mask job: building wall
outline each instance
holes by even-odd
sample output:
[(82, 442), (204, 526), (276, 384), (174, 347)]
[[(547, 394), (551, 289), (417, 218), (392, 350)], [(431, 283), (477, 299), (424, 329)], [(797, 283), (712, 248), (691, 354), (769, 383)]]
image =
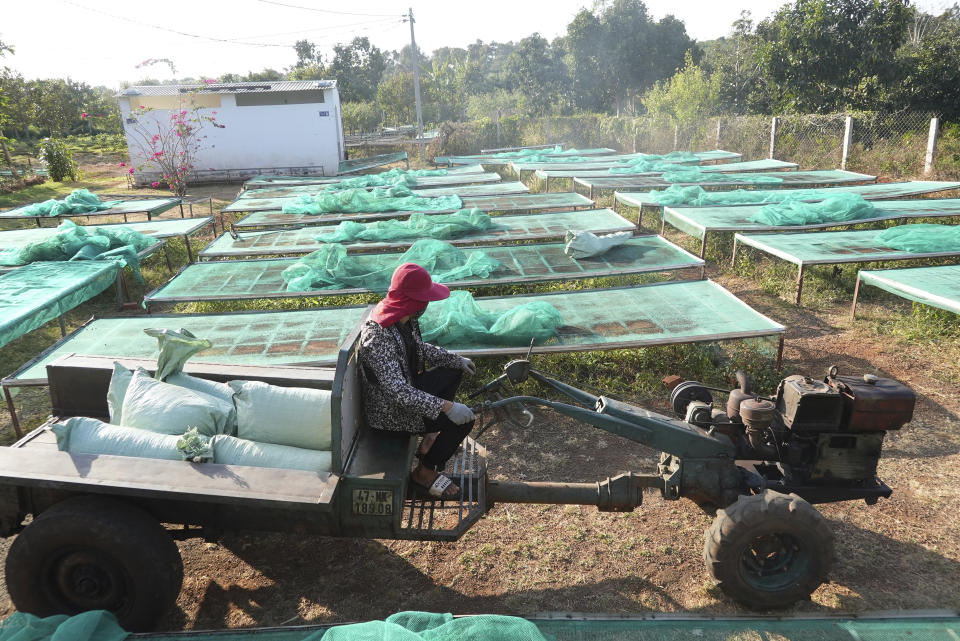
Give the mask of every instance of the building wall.
[[(343, 156), (344, 144), (337, 89), (326, 89), (320, 97), (318, 92), (285, 92), (246, 94), (240, 96), (240, 106), (234, 94), (207, 94), (176, 96), (120, 96), (119, 101), (132, 164), (137, 167), (146, 160), (138, 145), (134, 127), (127, 122), (131, 109), (143, 105), (154, 108), (141, 118), (155, 121), (148, 128), (165, 127), (174, 111), (181, 108), (189, 109), (191, 99), (203, 107), (202, 114), (214, 116), (225, 128), (217, 128), (205, 122), (201, 131), (203, 149), (196, 155), (194, 179), (217, 177), (241, 178), (261, 173), (305, 173), (334, 175)], [(146, 168), (134, 176), (139, 185), (156, 179), (159, 172)], [(323, 102), (304, 102), (304, 100), (321, 98)]]

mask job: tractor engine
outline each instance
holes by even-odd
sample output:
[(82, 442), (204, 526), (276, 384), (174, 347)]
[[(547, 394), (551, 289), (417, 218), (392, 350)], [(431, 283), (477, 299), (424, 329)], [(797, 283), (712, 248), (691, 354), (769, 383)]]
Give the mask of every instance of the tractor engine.
[(746, 376), (738, 373), (739, 389), (730, 390), (725, 412), (714, 408), (708, 389), (697, 383), (683, 383), (674, 389), (672, 399), (675, 411), (681, 409), (688, 423), (727, 436), (737, 446), (737, 460), (756, 461), (755, 468), (768, 480), (775, 480), (788, 487), (830, 486), (835, 487), (866, 487), (876, 484), (876, 471), (885, 433), (900, 428), (911, 420), (916, 397), (911, 389), (896, 381), (867, 374), (860, 377), (839, 376), (835, 366), (822, 381), (800, 375), (793, 375), (781, 380), (774, 397), (762, 397), (751, 393)]

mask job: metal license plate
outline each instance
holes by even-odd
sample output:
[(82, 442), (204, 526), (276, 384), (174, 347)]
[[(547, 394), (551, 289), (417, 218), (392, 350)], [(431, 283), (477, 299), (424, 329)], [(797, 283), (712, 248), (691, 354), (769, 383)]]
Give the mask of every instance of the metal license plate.
[(357, 515), (382, 516), (390, 516), (393, 512), (393, 490), (373, 489), (354, 489), (352, 493), (352, 514)]

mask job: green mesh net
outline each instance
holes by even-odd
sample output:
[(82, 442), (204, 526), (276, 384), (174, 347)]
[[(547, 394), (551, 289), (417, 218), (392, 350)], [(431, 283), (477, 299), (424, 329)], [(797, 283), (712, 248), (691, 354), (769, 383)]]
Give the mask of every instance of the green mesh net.
[(362, 288), (377, 291), (387, 291), (394, 270), (403, 263), (415, 263), (427, 269), (436, 282), (450, 282), (467, 278), (472, 276), (486, 278), (500, 266), (499, 262), (482, 251), (465, 252), (443, 241), (432, 239), (417, 240), (404, 254), (370, 254), (348, 255), (345, 245), (330, 244), (300, 259), (281, 273), (288, 291), (303, 291), (329, 289)]
[(131, 268), (139, 282), (143, 282), (140, 273), (138, 252), (157, 243), (157, 240), (124, 226), (110, 227), (86, 227), (77, 225), (69, 220), (60, 222), (56, 235), (18, 247), (10, 248), (0, 251), (0, 266), (20, 266), (36, 262), (90, 260), (116, 260)]
[(330, 191), (338, 191), (346, 189), (402, 185), (413, 187), (417, 185), (417, 177), (444, 176), (448, 174), (448, 170), (444, 169), (426, 170), (406, 170), (395, 168), (385, 172), (359, 176), (326, 185), (323, 190)]
[(624, 175), (674, 171), (678, 169), (677, 164), (672, 162), (650, 161), (642, 159), (638, 159), (622, 165), (610, 168), (608, 172), (613, 175)]
[[(644, 194), (661, 205), (672, 206), (696, 206), (780, 203), (786, 201), (798, 199), (795, 194), (791, 194), (792, 190), (772, 191), (754, 191), (741, 189), (729, 191), (708, 192), (701, 187), (696, 185), (686, 186), (675, 184), (663, 190), (654, 190)], [(828, 192), (814, 192), (804, 189), (803, 198), (808, 200), (829, 197), (833, 195)]]
[(400, 612), (384, 620), (338, 626), (329, 629), (320, 637), (308, 637), (305, 641), (548, 641), (535, 624), (522, 618), (498, 615), (482, 615), (456, 618), (449, 614), (434, 614), (422, 612)]
[(541, 343), (554, 336), (564, 323), (560, 312), (552, 305), (543, 301), (532, 301), (501, 312), (487, 312), (480, 307), (468, 291), (453, 291), (448, 299), (431, 304), (419, 321), (424, 340), (441, 344), (468, 344), (473, 343), (509, 345), (526, 345), (533, 339), (537, 343)]
[(130, 635), (121, 628), (113, 614), (102, 610), (93, 610), (73, 616), (57, 615), (42, 618), (22, 612), (15, 612), (0, 623), (0, 641), (123, 641)]
[(432, 198), (417, 196), (406, 186), (398, 185), (387, 188), (376, 188), (370, 191), (362, 189), (351, 189), (335, 192), (301, 196), (292, 202), (285, 203), (282, 208), (282, 213), (303, 214), (314, 214), (338, 212), (347, 213), (403, 211), (432, 211), (458, 209), (463, 205), (459, 196), (451, 195)]
[(661, 177), (665, 182), (676, 183), (721, 182), (734, 182), (752, 184), (779, 184), (783, 182), (782, 178), (768, 175), (745, 173), (724, 173), (704, 171), (700, 167), (680, 166), (664, 172)]
[(314, 240), (324, 243), (330, 243), (364, 241), (387, 241), (410, 240), (421, 238), (448, 239), (488, 230), (494, 226), (489, 215), (473, 207), (450, 214), (426, 215), (418, 212), (413, 214), (406, 220), (388, 220), (360, 223), (353, 221), (343, 221), (333, 231), (316, 236)]
[(554, 156), (561, 155), (569, 157), (579, 155), (581, 150), (573, 149), (563, 150), (561, 146), (557, 145), (552, 149), (524, 149), (493, 154), (492, 158), (505, 159), (521, 159), (527, 162), (535, 162), (529, 159), (544, 156)]
[(109, 201), (101, 201), (98, 196), (86, 189), (76, 189), (63, 200), (51, 199), (43, 202), (30, 205), (20, 210), (19, 215), (26, 216), (45, 216), (52, 217), (73, 214), (91, 213), (112, 208), (123, 201), (119, 200)]
[(924, 224), (912, 224), (892, 227), (879, 233), (876, 238), (877, 242), (888, 248), (917, 253), (937, 253), (960, 252), (960, 225)]
[(637, 154), (632, 158), (621, 163), (628, 166), (639, 166), (645, 163), (651, 163), (659, 161), (665, 161), (664, 164), (673, 165), (684, 162), (699, 162), (699, 157), (691, 152), (678, 151), (665, 154)]
[(791, 200), (776, 204), (770, 204), (762, 207), (760, 211), (749, 218), (750, 222), (774, 226), (787, 225), (804, 225), (833, 222), (842, 222), (874, 217), (878, 215), (876, 207), (858, 194), (838, 194), (817, 202), (808, 202)]

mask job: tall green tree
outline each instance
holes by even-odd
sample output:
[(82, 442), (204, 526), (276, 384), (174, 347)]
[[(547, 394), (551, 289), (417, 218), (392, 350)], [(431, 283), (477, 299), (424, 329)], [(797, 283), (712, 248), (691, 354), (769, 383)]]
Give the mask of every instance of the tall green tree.
[(524, 97), (520, 107), (529, 115), (544, 115), (552, 112), (554, 105), (560, 103), (562, 94), (569, 81), (561, 52), (556, 52), (545, 38), (536, 33), (521, 40), (505, 62), (504, 77), (506, 89), (517, 92)]
[(590, 106), (597, 110), (635, 111), (635, 99), (656, 82), (672, 75), (675, 70), (683, 66), (685, 52), (695, 49), (695, 43), (687, 36), (684, 24), (671, 15), (654, 22), (642, 0), (614, 0), (610, 3), (598, 3), (593, 11), (581, 10), (567, 28), (566, 44), (576, 103), (582, 107)]
[(902, 74), (900, 80), (892, 90), (892, 107), (906, 106), (915, 109), (941, 113), (946, 120), (955, 121), (960, 118), (960, 8), (956, 7), (939, 16), (931, 16), (919, 12), (913, 22), (913, 26), (923, 25), (922, 31), (913, 29), (907, 43), (897, 51), (896, 58)]
[(881, 90), (891, 85), (896, 77), (895, 52), (904, 43), (912, 16), (906, 0), (796, 0), (793, 4), (784, 6), (771, 18), (760, 23), (757, 28), (758, 37), (757, 58), (763, 75), (771, 87), (779, 89), (770, 99), (773, 110), (793, 112), (825, 112), (849, 108), (870, 109), (882, 102)]
[(386, 58), (382, 50), (372, 45), (367, 37), (356, 37), (348, 44), (339, 44), (334, 47), (334, 56), (328, 71), (337, 81), (341, 99), (348, 101), (369, 101), (376, 97), (377, 89), (386, 67)]

